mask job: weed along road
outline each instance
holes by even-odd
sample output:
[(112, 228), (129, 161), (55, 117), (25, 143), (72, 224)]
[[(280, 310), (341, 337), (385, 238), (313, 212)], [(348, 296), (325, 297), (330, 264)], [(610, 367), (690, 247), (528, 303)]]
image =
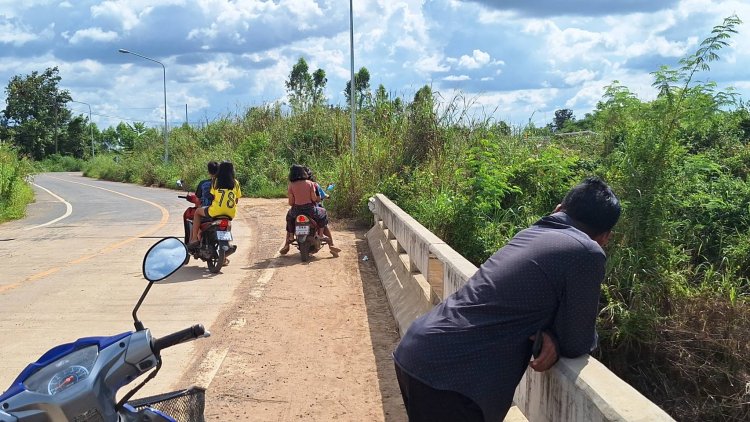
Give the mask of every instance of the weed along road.
[[(209, 273), (204, 262), (193, 260), (164, 282), (154, 285), (139, 312), (139, 318), (157, 337), (202, 322), (212, 337), (171, 348), (163, 352), (163, 368), (135, 397), (160, 393), (193, 385), (207, 387), (206, 415), (209, 420), (340, 420), (397, 421), (406, 420), (390, 356), (399, 336), (372, 261), (362, 259), (369, 253), (364, 235), (367, 228), (333, 223), (333, 234), (342, 253), (335, 259), (325, 249), (303, 264), (295, 248), (286, 256), (279, 256), (287, 207), (285, 199), (242, 199), (232, 230), (238, 250), (218, 275)], [(46, 173), (33, 177), (36, 202), (30, 205), (25, 219), (0, 225), (0, 258), (5, 266), (0, 282), (0, 335), (10, 341), (0, 342), (0, 388), (5, 389), (22, 369), (53, 346), (82, 337), (112, 335), (133, 330), (132, 310), (147, 283), (141, 275), (142, 255), (161, 237), (183, 235), (182, 213), (189, 203), (177, 197), (179, 191), (88, 179), (77, 173)]]

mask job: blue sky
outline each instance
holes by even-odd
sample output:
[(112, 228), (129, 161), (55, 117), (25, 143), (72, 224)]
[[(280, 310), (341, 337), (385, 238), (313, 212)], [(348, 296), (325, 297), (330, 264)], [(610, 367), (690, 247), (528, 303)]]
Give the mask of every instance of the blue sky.
[[(650, 73), (663, 64), (674, 65), (680, 58), (695, 51), (714, 26), (734, 12), (745, 21), (708, 76), (722, 88), (733, 85), (746, 101), (750, 96), (750, 1), (744, 0), (354, 0), (355, 68), (368, 67), (373, 89), (382, 83), (390, 93), (410, 99), (421, 86), (428, 84), (444, 98), (458, 97), (475, 113), (519, 125), (532, 120), (538, 127), (551, 121), (557, 109), (570, 108), (578, 118), (594, 108), (606, 85), (617, 79), (646, 101), (654, 97)], [(286, 100), (284, 82), (298, 57), (304, 57), (312, 69), (323, 68), (329, 77), (326, 94), (331, 103), (344, 104), (343, 90), (349, 78), (349, 2), (345, 0), (67, 0), (0, 0), (0, 82), (5, 88), (12, 75), (24, 75), (58, 65), (62, 79), (61, 86), (70, 91), (74, 100), (90, 103), (94, 120), (101, 128), (123, 121), (143, 121), (155, 127), (163, 123), (163, 77), (161, 65), (116, 51), (122, 48), (159, 60), (166, 66), (169, 126), (184, 123), (186, 103), (190, 123), (210, 121), (227, 114), (242, 112), (246, 107)], [(88, 106), (72, 103), (70, 108), (87, 115)]]

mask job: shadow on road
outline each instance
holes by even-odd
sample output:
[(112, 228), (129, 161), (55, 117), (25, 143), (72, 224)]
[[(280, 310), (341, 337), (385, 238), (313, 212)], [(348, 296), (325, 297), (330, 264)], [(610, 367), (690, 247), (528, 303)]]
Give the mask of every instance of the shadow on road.
[(167, 279), (163, 281), (157, 282), (160, 284), (169, 284), (187, 282), (206, 279), (210, 279), (221, 275), (221, 272), (216, 274), (210, 273), (205, 265), (203, 266), (191, 265), (193, 266), (184, 266)]
[[(385, 292), (379, 278), (375, 264), (366, 239), (364, 229), (355, 229), (356, 237), (357, 262), (362, 281), (362, 286), (368, 318), (369, 329), (376, 366), (385, 422), (406, 421), (406, 416), (402, 399), (395, 374), (393, 361), (391, 354), (400, 339), (396, 322), (391, 313)], [(371, 259), (363, 260), (366, 255)]]
[(254, 262), (253, 265), (247, 267), (243, 267), (244, 270), (264, 270), (271, 267), (280, 268), (298, 265), (307, 265), (311, 262), (330, 259), (339, 259), (331, 255), (326, 251), (322, 251), (315, 255), (311, 255), (308, 262), (302, 262), (299, 254), (290, 253), (286, 255), (275, 256)]

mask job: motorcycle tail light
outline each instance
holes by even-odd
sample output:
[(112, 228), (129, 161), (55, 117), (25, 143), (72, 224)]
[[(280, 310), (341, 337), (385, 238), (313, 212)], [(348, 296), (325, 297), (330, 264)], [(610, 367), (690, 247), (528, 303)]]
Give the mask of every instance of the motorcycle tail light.
[(222, 230), (227, 230), (229, 226), (230, 225), (229, 220), (220, 220), (219, 225), (219, 229)]
[(296, 222), (301, 223), (308, 223), (309, 221), (309, 219), (304, 215), (300, 215), (296, 217)]

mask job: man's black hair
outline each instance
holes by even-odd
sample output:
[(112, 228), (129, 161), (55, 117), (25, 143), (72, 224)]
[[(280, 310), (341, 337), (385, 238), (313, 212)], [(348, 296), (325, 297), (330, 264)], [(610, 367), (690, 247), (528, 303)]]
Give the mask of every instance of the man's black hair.
[(297, 164), (293, 164), (290, 169), (289, 177), (289, 181), (292, 182), (308, 179), (308, 175), (305, 167)]
[(216, 185), (217, 189), (234, 189), (235, 185), (235, 173), (234, 168), (232, 163), (228, 161), (223, 161), (218, 165), (218, 169), (216, 177)]
[(566, 195), (561, 204), (561, 210), (585, 226), (585, 231), (590, 235), (598, 235), (611, 230), (617, 222), (621, 213), (621, 206), (619, 200), (609, 186), (599, 178), (593, 177), (588, 177), (571, 189)]
[(216, 175), (218, 171), (219, 165), (219, 163), (215, 161), (209, 161), (207, 164), (207, 170), (210, 175)]

